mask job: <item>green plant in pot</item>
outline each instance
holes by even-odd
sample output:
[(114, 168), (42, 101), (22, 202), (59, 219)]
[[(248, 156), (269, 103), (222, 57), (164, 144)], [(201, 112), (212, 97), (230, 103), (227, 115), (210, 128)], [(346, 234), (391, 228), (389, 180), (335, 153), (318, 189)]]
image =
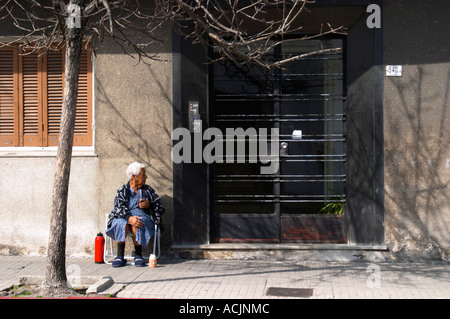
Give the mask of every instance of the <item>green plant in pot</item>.
[(344, 208), (344, 202), (342, 193), (337, 193), (336, 191), (329, 189), (336, 195), (332, 197), (332, 201), (328, 203), (323, 207), (321, 209), (319, 212), (320, 214), (335, 215), (339, 215), (343, 214)]

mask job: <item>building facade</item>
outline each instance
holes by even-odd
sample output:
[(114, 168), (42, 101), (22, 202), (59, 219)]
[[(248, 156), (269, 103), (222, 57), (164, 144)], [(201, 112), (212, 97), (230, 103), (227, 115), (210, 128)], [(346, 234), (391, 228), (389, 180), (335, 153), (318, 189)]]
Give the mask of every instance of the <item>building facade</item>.
[[(106, 39), (94, 55), (85, 55), (81, 93), (69, 193), (67, 254), (93, 254), (95, 234), (105, 228), (105, 216), (112, 208), (115, 191), (126, 181), (125, 166), (136, 160), (146, 164), (149, 184), (158, 192), (166, 209), (162, 239), (164, 251), (185, 256), (235, 258), (329, 258), (333, 257), (387, 259), (415, 258), (448, 260), (450, 207), (449, 198), (449, 84), (450, 66), (448, 41), (450, 4), (446, 0), (420, 1), (326, 1), (311, 6), (302, 17), (306, 33), (316, 33), (325, 22), (347, 27), (348, 36), (330, 36), (278, 46), (266, 59), (324, 48), (343, 48), (338, 52), (313, 56), (290, 63), (283, 69), (237, 68), (229, 62), (207, 63), (215, 54), (178, 36), (168, 27), (163, 31), (167, 41), (149, 49), (160, 54), (161, 61), (139, 64)], [(6, 123), (7, 104), (17, 109), (7, 130), (2, 128), (0, 154), (0, 214), (2, 218), (0, 254), (45, 254), (49, 228), (56, 133), (52, 133), (51, 119), (58, 104), (58, 76), (62, 63), (49, 57), (39, 62), (2, 50), (0, 72), (12, 75), (9, 86), (2, 87), (2, 119)], [(1, 37), (12, 37), (11, 28), (4, 28)]]

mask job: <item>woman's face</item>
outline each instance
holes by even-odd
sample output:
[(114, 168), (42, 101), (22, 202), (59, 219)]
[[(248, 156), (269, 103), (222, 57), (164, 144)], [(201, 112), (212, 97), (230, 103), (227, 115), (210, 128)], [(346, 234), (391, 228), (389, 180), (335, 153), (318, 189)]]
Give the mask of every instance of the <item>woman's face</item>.
[(140, 174), (136, 176), (137, 175), (132, 175), (132, 177), (134, 181), (136, 188), (139, 188), (145, 185), (146, 180), (147, 176), (146, 175), (145, 168), (141, 168), (140, 173)]

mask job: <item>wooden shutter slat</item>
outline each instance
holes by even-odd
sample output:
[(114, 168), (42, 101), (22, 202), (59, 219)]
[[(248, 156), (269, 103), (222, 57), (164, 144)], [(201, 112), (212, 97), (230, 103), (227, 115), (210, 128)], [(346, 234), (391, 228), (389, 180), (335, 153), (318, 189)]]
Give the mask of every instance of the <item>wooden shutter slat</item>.
[(57, 145), (58, 141), (59, 130), (63, 96), (63, 54), (59, 51), (56, 51), (47, 53), (47, 121), (48, 145), (51, 146)]
[(39, 76), (38, 57), (36, 53), (29, 54), (22, 55), (22, 81), (23, 115), (23, 146), (39, 146), (41, 143), (41, 134), (39, 111)]
[(87, 134), (88, 132), (87, 122), (88, 122), (87, 116), (88, 110), (88, 101), (87, 97), (88, 85), (88, 76), (87, 71), (88, 67), (87, 62), (87, 53), (83, 52), (80, 59), (80, 71), (78, 83), (77, 107), (76, 110), (75, 134)]
[[(92, 96), (92, 77), (91, 52), (84, 51), (81, 56), (80, 63), (80, 69), (78, 85), (78, 92), (76, 110), (76, 115), (74, 133), (74, 146), (81, 146), (92, 145), (92, 129), (91, 125), (92, 121), (92, 104), (91, 100)], [(61, 52), (50, 52), (47, 57), (47, 109), (47, 117), (48, 145), (57, 145), (58, 141), (59, 130), (63, 96), (64, 57)]]
[(0, 53), (0, 135), (13, 135), (14, 131), (14, 84), (13, 77), (14, 73), (13, 66), (13, 50), (2, 50)]
[(0, 146), (15, 146), (18, 142), (18, 135), (16, 115), (17, 113), (17, 94), (15, 88), (17, 84), (17, 57), (13, 49), (2, 49), (0, 52)]
[(80, 71), (78, 83), (78, 89), (77, 104), (75, 128), (74, 145), (92, 145), (92, 79), (92, 72), (91, 51), (83, 51), (80, 61)]

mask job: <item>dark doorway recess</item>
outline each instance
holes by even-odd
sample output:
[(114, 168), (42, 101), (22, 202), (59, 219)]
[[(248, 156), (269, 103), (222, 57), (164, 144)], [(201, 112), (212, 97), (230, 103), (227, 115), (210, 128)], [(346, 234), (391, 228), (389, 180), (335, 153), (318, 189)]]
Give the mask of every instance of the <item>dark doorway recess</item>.
[[(282, 69), (272, 70), (256, 67), (238, 67), (230, 61), (215, 62), (210, 67), (210, 112), (211, 126), (218, 128), (224, 133), (223, 162), (216, 162), (211, 166), (212, 242), (277, 242), (338, 243), (346, 242), (344, 227), (344, 210), (339, 215), (337, 211), (325, 210), (324, 206), (344, 207), (346, 200), (346, 109), (345, 53), (345, 39), (296, 40), (276, 47), (266, 58), (272, 60), (288, 56), (330, 48), (342, 48), (341, 51), (315, 55), (291, 62)], [(272, 173), (262, 172), (269, 164), (263, 162), (259, 156), (271, 151), (270, 140), (276, 132), (278, 139), (278, 164)], [(261, 146), (260, 139), (269, 141), (265, 147)], [(226, 143), (233, 145), (231, 154), (226, 147)], [(258, 157), (252, 158), (256, 148)]]

